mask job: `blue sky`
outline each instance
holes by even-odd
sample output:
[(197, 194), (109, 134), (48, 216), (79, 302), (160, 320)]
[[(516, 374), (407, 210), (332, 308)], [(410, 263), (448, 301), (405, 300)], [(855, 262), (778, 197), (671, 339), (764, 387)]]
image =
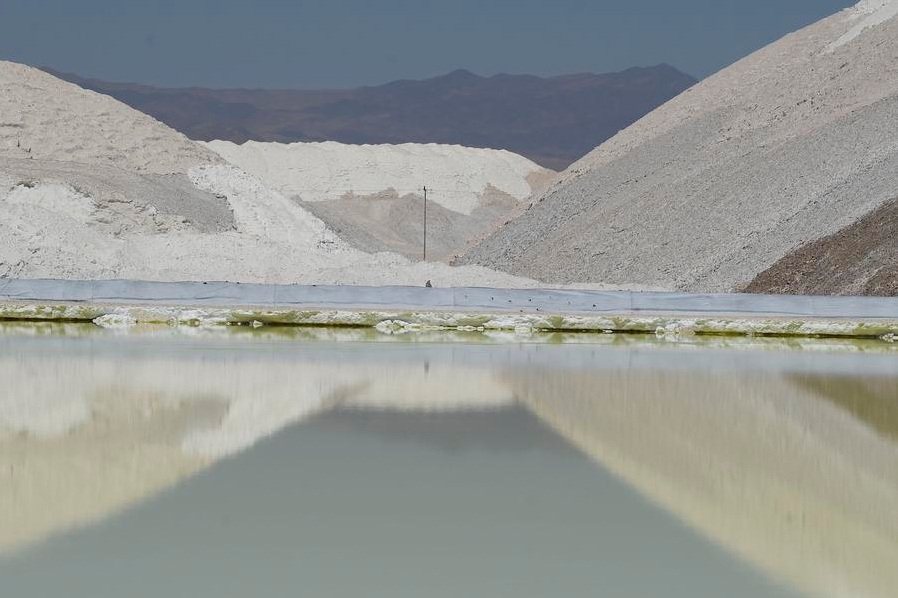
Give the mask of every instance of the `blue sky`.
[(548, 75), (590, 71), (603, 72), (666, 62), (700, 79), (785, 34), (855, 3), (851, 0), (561, 0), (547, 1), (441, 0), (334, 0), (317, 2), (281, 0), (150, 0), (142, 2), (103, 0), (1, 0), (0, 5), (0, 58), (108, 79), (171, 86), (319, 88), (377, 84), (401, 78), (423, 78), (462, 68), (486, 75), (502, 72)]

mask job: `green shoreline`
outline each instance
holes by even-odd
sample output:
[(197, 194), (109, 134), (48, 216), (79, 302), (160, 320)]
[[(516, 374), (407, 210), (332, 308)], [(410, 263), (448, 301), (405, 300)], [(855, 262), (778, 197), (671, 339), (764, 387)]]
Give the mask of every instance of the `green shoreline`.
[(894, 342), (898, 339), (898, 319), (821, 318), (817, 317), (791, 318), (733, 314), (721, 315), (669, 314), (583, 314), (431, 310), (303, 309), (260, 307), (189, 307), (177, 306), (33, 302), (0, 302), (0, 321), (92, 323), (108, 328), (124, 328), (139, 324), (179, 326), (273, 326), (351, 328), (374, 328), (385, 333), (443, 330), (472, 331), (509, 331), (647, 334), (662, 336), (690, 336), (694, 335), (875, 339)]

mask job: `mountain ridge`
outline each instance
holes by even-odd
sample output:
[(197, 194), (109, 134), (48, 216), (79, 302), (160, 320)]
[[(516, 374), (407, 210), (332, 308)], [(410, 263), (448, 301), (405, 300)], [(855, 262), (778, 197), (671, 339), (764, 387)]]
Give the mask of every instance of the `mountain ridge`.
[(463, 68), (424, 80), (399, 79), (382, 85), (332, 90), (162, 88), (136, 83), (109, 82), (43, 68), (48, 73), (91, 90), (109, 95), (197, 140), (301, 142), (329, 140), (353, 144), (435, 143), (508, 150), (522, 155), (548, 168), (560, 171), (611, 136), (696, 83), (695, 79), (666, 64), (601, 74), (575, 73), (547, 77), (501, 73), (483, 77)]

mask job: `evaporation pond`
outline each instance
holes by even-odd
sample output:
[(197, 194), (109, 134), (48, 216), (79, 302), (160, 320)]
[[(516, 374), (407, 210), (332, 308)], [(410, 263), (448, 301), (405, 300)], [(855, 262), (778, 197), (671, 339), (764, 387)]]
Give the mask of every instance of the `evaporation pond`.
[(683, 344), (596, 336), (511, 339), (435, 336), (345, 338), (350, 332), (109, 332), (72, 326), (58, 329), (19, 327), (0, 329), (0, 573), (4, 596), (27, 597), (455, 597), (759, 597), (836, 596), (895, 597), (898, 592), (898, 356), (888, 345), (770, 344), (754, 340)]

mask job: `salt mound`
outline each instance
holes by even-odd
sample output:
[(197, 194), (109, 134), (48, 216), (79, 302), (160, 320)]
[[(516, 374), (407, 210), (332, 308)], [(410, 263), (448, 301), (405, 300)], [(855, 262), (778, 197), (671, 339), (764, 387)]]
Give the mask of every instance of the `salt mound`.
[[(414, 263), (396, 254), (366, 254), (350, 247), (333, 235), (318, 219), (278, 193), (266, 188), (259, 180), (228, 164), (199, 166), (190, 170), (190, 177), (200, 188), (226, 198), (234, 213), (233, 229), (209, 234), (187, 229), (168, 230), (152, 233), (141, 230), (119, 235), (110, 234), (107, 226), (95, 218), (96, 210), (88, 215), (83, 196), (66, 187), (40, 184), (26, 191), (18, 187), (0, 199), (4, 217), (0, 224), (0, 275), (22, 278), (52, 278), (81, 279), (114, 278), (169, 281), (184, 280), (226, 280), (250, 282), (377, 285), (392, 284), (419, 286), (429, 279), (438, 285), (528, 287), (537, 286), (536, 282), (479, 267), (452, 268), (444, 264)], [(39, 201), (22, 201), (30, 196), (60, 198), (60, 207), (49, 210)], [(153, 220), (152, 213), (144, 213), (144, 219)]]
[(761, 272), (802, 245), (840, 231), (898, 195), (898, 151), (893, 124), (898, 121), (898, 19), (894, 18), (897, 1), (867, 1), (786, 37), (727, 68), (665, 104), (576, 162), (527, 212), (485, 240), (462, 260), (556, 283), (579, 282), (627, 283), (692, 291), (723, 291), (741, 288)]
[(200, 191), (186, 178), (186, 171), (197, 165), (223, 163), (222, 159), (166, 126), (106, 96), (85, 90), (31, 67), (0, 61), (0, 203), (5, 217), (0, 222), (0, 275), (10, 275), (14, 268), (26, 275), (28, 262), (42, 270), (41, 262), (70, 253), (75, 260), (86, 245), (104, 244), (101, 237), (141, 232), (147, 234), (176, 230), (218, 231), (231, 228), (233, 219), (225, 200)]
[(421, 195), (425, 185), (428, 189), (428, 198), (448, 209), (468, 215), (479, 205), (483, 194), (491, 187), (520, 200), (528, 198), (534, 190), (527, 178), (550, 172), (524, 157), (507, 151), (438, 144), (350, 145), (335, 142), (286, 144), (249, 141), (241, 145), (226, 141), (214, 141), (204, 144), (231, 163), (256, 176), (287, 197), (297, 196), (304, 201), (311, 202), (341, 199), (347, 196), (369, 196), (393, 189), (399, 196), (411, 194)]
[(0, 60), (0, 158), (23, 158), (115, 166), (126, 170), (162, 174), (181, 173), (198, 164), (220, 162), (217, 156), (152, 118), (134, 110), (110, 97), (86, 90), (28, 66)]
[(338, 243), (327, 230), (323, 222), (314, 217), (275, 191), (268, 188), (258, 179), (231, 165), (223, 164), (192, 168), (188, 176), (198, 188), (219, 195), (225, 196), (234, 214), (236, 230), (243, 234), (261, 237), (276, 241), (306, 244), (310, 241)]
[(391, 284), (421, 285), (428, 280), (443, 286), (535, 286), (536, 282), (479, 267), (452, 268), (443, 264), (414, 264), (397, 254), (370, 254), (353, 249), (334, 235), (323, 222), (268, 185), (164, 125), (108, 97), (68, 84), (36, 69), (0, 61), (0, 231), (0, 277), (84, 279), (113, 278), (156, 280), (224, 280), (253, 282), (387, 285)]
[(427, 260), (447, 261), (460, 255), (473, 243), (489, 234), (519, 211), (525, 199), (542, 190), (555, 174), (518, 155), (505, 151), (432, 144), (377, 145), (350, 145), (332, 142), (280, 144), (249, 141), (241, 145), (225, 141), (213, 141), (205, 144), (230, 162), (253, 174), (284, 195), (292, 198), (323, 221), (351, 246), (366, 252), (395, 252), (413, 260), (422, 259), (424, 230), (423, 186), (428, 187), (427, 238)]

